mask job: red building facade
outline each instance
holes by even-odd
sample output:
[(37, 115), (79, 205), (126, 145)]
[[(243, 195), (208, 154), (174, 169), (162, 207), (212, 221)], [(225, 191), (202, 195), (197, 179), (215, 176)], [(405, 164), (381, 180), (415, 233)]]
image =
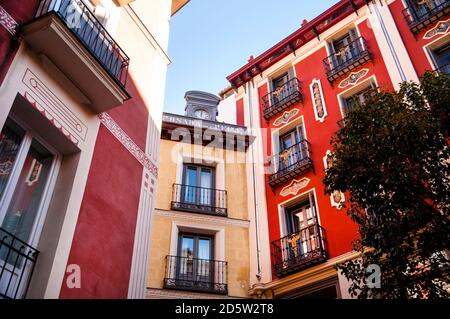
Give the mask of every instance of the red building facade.
[(347, 196), (336, 191), (332, 196), (324, 194), (323, 179), (327, 165), (331, 165), (329, 158), (331, 137), (338, 127), (338, 122), (351, 110), (353, 98), (362, 99), (365, 89), (377, 87), (383, 90), (397, 90), (401, 81), (416, 81), (427, 70), (441, 69), (448, 72), (449, 54), (450, 1), (441, 0), (419, 1), (386, 1), (342, 0), (314, 20), (304, 23), (301, 28), (235, 72), (227, 78), (236, 91), (236, 112), (241, 124), (256, 128), (258, 139), (254, 152), (261, 160), (256, 165), (261, 173), (264, 164), (264, 178), (254, 177), (260, 197), (266, 200), (260, 207), (260, 222), (257, 226), (254, 242), (271, 254), (261, 253), (253, 268), (257, 275), (253, 280), (253, 294), (280, 298), (323, 297), (349, 297), (347, 290), (348, 282), (332, 268), (335, 264), (354, 257), (351, 242), (357, 238), (357, 226), (345, 215), (342, 206)]
[[(0, 4), (0, 120), (0, 198), (0, 298), (143, 298), (146, 286), (149, 241), (159, 157), (159, 141), (162, 113), (165, 72), (170, 61), (167, 54), (168, 19), (189, 1), (156, 1), (153, 8), (148, 1), (30, 0), (24, 1), (2, 0)], [(160, 25), (153, 22), (150, 26), (147, 21), (162, 21)]]

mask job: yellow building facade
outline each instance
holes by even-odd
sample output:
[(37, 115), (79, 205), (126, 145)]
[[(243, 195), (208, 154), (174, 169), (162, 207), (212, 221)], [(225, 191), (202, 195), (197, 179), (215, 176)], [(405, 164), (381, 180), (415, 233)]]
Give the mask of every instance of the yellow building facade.
[[(220, 102), (214, 96), (201, 92), (188, 92), (186, 98), (188, 102), (187, 113), (209, 99), (213, 108), (208, 110), (208, 105), (200, 107), (204, 113), (194, 111), (190, 117), (164, 113), (163, 117), (162, 136), (160, 146), (160, 167), (155, 211), (151, 236), (147, 298), (212, 298), (237, 297), (244, 298), (248, 296), (250, 271), (250, 257), (248, 199), (246, 164), (246, 151), (251, 140), (246, 128), (234, 125), (215, 122), (214, 104)], [(193, 98), (195, 106), (188, 104)]]

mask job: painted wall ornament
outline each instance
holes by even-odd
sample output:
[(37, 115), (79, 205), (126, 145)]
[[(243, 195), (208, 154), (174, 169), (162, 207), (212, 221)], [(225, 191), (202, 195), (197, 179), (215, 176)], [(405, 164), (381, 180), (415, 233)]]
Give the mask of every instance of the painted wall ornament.
[(302, 189), (306, 187), (309, 183), (310, 179), (306, 178), (303, 178), (299, 180), (294, 180), (287, 186), (282, 189), (280, 193), (281, 196), (285, 197), (289, 195), (295, 195)]
[(4, 27), (11, 35), (16, 36), (19, 25), (9, 13), (0, 5), (0, 25)]
[(345, 201), (345, 197), (343, 193), (337, 190), (334, 190), (330, 196), (331, 201), (331, 205), (332, 207), (336, 207), (339, 211), (342, 208)]
[(369, 70), (370, 69), (363, 69), (357, 72), (352, 72), (348, 77), (341, 81), (338, 87), (342, 89), (347, 87), (356, 85), (360, 79), (361, 79), (368, 74)]
[(316, 120), (320, 122), (324, 122), (325, 118), (327, 115), (326, 105), (325, 104), (322, 89), (320, 80), (314, 79), (310, 85), (311, 94), (313, 102), (314, 111), (315, 117)]
[(325, 171), (332, 166), (333, 160), (332, 152), (329, 150), (327, 150), (325, 156), (323, 158), (324, 167)]
[(276, 119), (273, 124), (275, 126), (280, 126), (280, 125), (288, 123), (293, 117), (299, 113), (299, 109), (295, 108), (297, 109), (292, 109), (294, 110), (284, 112), (282, 116)]
[(425, 33), (425, 34), (423, 37), (423, 39), (430, 39), (436, 35), (445, 34), (450, 30), (450, 18), (449, 20), (443, 21), (438, 22), (436, 26), (432, 29)]

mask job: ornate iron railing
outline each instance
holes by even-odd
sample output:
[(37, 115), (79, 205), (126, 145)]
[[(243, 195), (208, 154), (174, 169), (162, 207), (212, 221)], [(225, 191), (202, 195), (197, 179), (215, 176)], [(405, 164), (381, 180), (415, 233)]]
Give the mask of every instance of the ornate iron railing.
[(41, 0), (37, 11), (36, 18), (49, 14), (54, 13), (62, 20), (67, 27), (96, 59), (99, 63), (118, 84), (125, 90), (128, 74), (128, 70), (130, 59), (114, 40), (94, 14), (89, 9), (82, 0)]
[(188, 185), (174, 184), (172, 196), (171, 209), (199, 213), (221, 216), (227, 216), (227, 192), (224, 190), (192, 186)]
[(296, 232), (272, 242), (272, 250), (273, 272), (276, 276), (281, 277), (296, 271), (304, 269), (318, 263), (325, 261), (327, 258), (327, 245), (325, 235), (325, 230), (320, 226), (316, 224), (313, 224), (302, 229)]
[(403, 14), (410, 29), (414, 34), (416, 34), (442, 17), (450, 13), (450, 0), (409, 0), (409, 6), (403, 10)]
[(171, 256), (167, 256), (164, 283), (164, 288), (169, 289), (174, 289), (206, 292), (210, 293), (227, 294), (228, 292), (227, 281), (227, 262), (214, 260), (200, 259), (188, 257)]
[(303, 140), (298, 143), (289, 148), (288, 148), (272, 157), (269, 161), (271, 171), (272, 173), (269, 177), (269, 184), (273, 187), (309, 170), (313, 170), (313, 163), (311, 155), (311, 148), (310, 144), (307, 140)]
[(27, 292), (37, 259), (39, 251), (2, 228), (0, 228), (0, 298), (11, 299), (22, 299), (26, 297)]
[(358, 37), (352, 41), (347, 45), (339, 49), (339, 51), (335, 52), (323, 60), (327, 77), (330, 82), (332, 82), (356, 69), (363, 64), (371, 60), (372, 57), (366, 42), (363, 37)]
[(293, 78), (284, 85), (262, 97), (263, 109), (264, 116), (266, 120), (290, 107), (294, 104), (301, 102), (303, 99), (299, 80), (297, 78)]
[(442, 65), (435, 69), (437, 70), (434, 71), (438, 72), (445, 73), (449, 75), (450, 75), (450, 63)]

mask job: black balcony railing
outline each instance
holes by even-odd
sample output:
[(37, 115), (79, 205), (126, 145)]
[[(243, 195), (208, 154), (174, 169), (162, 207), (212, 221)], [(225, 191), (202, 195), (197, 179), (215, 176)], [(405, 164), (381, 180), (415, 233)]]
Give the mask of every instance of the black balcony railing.
[(189, 257), (167, 256), (166, 259), (166, 266), (164, 282), (164, 288), (204, 292), (222, 294), (228, 294), (227, 279), (227, 262), (221, 261), (202, 259), (198, 259)]
[(409, 6), (403, 10), (403, 14), (412, 33), (416, 34), (425, 28), (434, 23), (439, 19), (449, 14), (450, 14), (450, 0), (409, 0)]
[(0, 228), (0, 298), (9, 299), (22, 299), (26, 297), (29, 284), (32, 276), (39, 252), (37, 250), (2, 228)]
[(299, 80), (297, 78), (293, 78), (284, 85), (262, 97), (263, 106), (263, 110), (264, 118), (267, 120), (275, 115), (280, 113), (294, 104), (301, 102), (303, 99)]
[(41, 0), (36, 16), (36, 18), (49, 14), (54, 13), (62, 20), (67, 27), (78, 39), (95, 58), (99, 64), (103, 67), (114, 80), (118, 84), (125, 90), (128, 74), (129, 58), (102, 25), (102, 24), (83, 2), (82, 0)]
[(274, 172), (269, 177), (269, 186), (274, 187), (308, 171), (314, 170), (311, 154), (311, 146), (307, 140), (304, 140), (274, 156), (269, 161), (271, 172)]
[(184, 211), (207, 214), (227, 217), (227, 192), (223, 190), (185, 185), (175, 184), (174, 183), (172, 196), (171, 209), (175, 210)]
[(434, 71), (438, 72), (445, 73), (448, 75), (450, 75), (450, 63), (442, 65), (435, 69), (437, 70)]
[(327, 255), (325, 231), (322, 227), (316, 224), (313, 224), (282, 238), (272, 242), (273, 273), (278, 277), (282, 277), (289, 274), (309, 267), (326, 260), (328, 256)]
[(327, 77), (330, 82), (333, 82), (338, 79), (351, 72), (372, 59), (372, 56), (365, 40), (363, 37), (358, 37), (347, 45), (341, 48), (336, 52), (324, 59), (324, 64)]

